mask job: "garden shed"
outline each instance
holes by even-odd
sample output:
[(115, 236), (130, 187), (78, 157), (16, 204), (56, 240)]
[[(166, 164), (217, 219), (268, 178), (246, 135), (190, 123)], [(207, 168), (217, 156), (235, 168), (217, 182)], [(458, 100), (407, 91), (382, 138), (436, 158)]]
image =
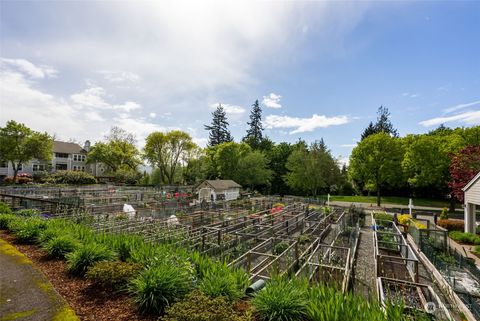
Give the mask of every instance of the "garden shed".
[(475, 233), (476, 225), (476, 206), (480, 207), (480, 172), (463, 188), (464, 194), (464, 211), (465, 232)]
[(228, 201), (237, 199), (240, 194), (240, 190), (242, 186), (232, 180), (206, 180), (196, 187), (199, 197), (199, 201), (211, 201), (224, 200)]

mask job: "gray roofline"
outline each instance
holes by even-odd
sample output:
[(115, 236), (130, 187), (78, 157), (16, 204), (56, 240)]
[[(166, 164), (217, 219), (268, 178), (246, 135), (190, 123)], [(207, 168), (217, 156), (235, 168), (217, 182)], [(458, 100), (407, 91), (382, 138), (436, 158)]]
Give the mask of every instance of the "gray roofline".
[(480, 172), (463, 188), (462, 189), (465, 193), (476, 181), (480, 179)]

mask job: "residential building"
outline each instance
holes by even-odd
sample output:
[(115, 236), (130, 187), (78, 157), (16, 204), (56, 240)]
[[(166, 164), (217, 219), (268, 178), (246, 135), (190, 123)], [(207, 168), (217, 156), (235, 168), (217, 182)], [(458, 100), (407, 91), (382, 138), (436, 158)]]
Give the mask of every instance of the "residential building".
[(199, 195), (199, 201), (211, 201), (224, 200), (228, 201), (237, 199), (240, 195), (240, 190), (242, 186), (232, 180), (206, 180), (196, 187), (196, 191)]

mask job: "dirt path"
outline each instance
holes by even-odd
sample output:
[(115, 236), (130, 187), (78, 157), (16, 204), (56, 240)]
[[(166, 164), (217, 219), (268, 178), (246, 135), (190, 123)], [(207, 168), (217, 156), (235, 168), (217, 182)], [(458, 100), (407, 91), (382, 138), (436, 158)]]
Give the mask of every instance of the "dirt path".
[(370, 226), (371, 224), (371, 219), (370, 215), (366, 215), (365, 226), (361, 228), (359, 242), (357, 250), (357, 257), (354, 264), (353, 285), (354, 294), (363, 295), (366, 297), (376, 297), (375, 284), (375, 273), (373, 241), (373, 232)]
[(66, 303), (62, 297), (56, 292), (50, 283), (41, 272), (34, 267), (32, 262), (15, 248), (4, 240), (0, 239), (0, 321), (14, 320), (31, 321), (58, 321), (62, 320), (66, 321), (79, 320), (73, 311)]

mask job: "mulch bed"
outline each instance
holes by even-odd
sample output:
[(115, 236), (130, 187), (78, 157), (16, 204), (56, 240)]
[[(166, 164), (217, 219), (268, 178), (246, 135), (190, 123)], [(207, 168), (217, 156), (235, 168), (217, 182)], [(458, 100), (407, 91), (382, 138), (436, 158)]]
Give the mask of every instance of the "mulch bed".
[(72, 276), (67, 273), (65, 260), (51, 259), (40, 249), (35, 245), (31, 245), (17, 244), (14, 237), (5, 231), (0, 231), (0, 238), (14, 245), (17, 249), (28, 257), (47, 277), (55, 288), (65, 299), (74, 310), (79, 318), (86, 321), (135, 321), (139, 320), (146, 321), (152, 321), (157, 319), (157, 317), (149, 316), (143, 316), (138, 314), (129, 296), (124, 293), (116, 293), (96, 287), (88, 280)]

